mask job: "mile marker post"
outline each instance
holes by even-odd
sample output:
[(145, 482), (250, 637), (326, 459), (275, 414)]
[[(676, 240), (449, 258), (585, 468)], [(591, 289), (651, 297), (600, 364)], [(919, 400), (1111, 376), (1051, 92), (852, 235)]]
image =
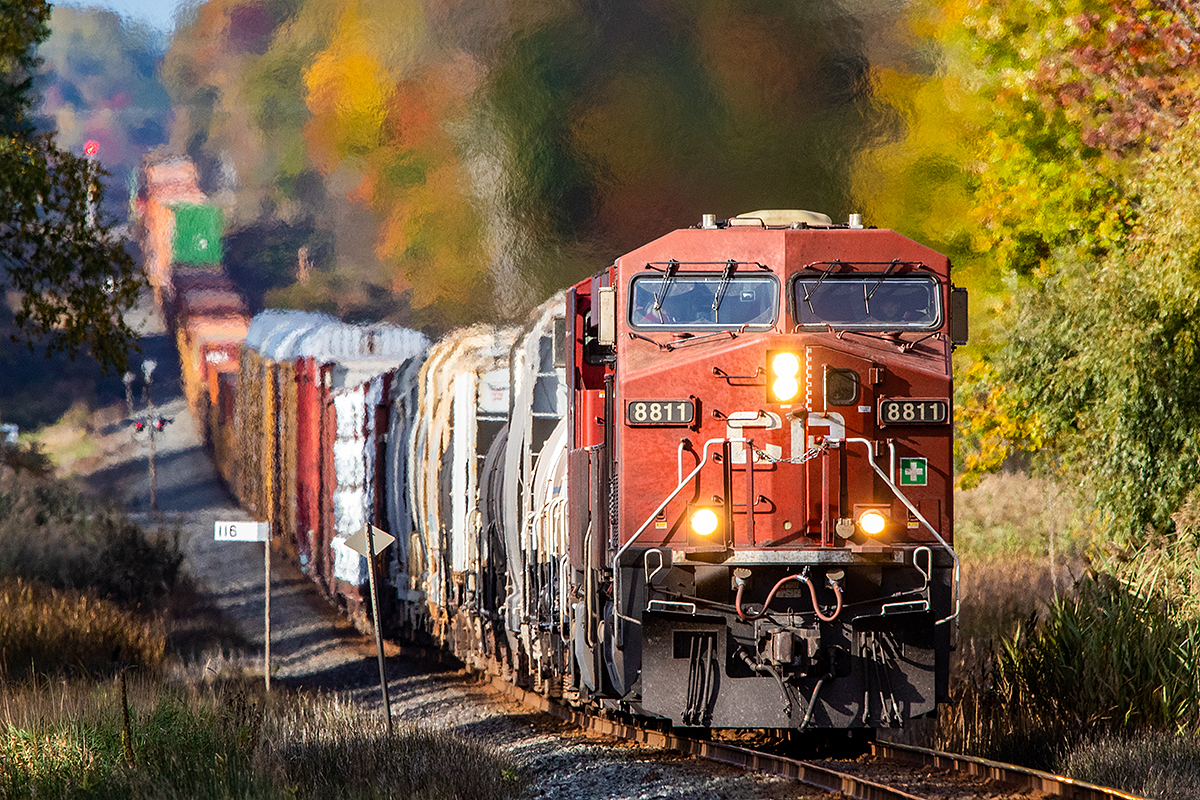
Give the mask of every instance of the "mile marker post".
[(272, 531), (270, 523), (266, 523), (267, 531), (264, 541), (264, 593), (265, 597), (264, 610), (264, 660), (265, 690), (268, 694), (271, 689), (271, 558), (271, 537)]
[(266, 691), (270, 692), (270, 670), (271, 666), (270, 647), (271, 634), (270, 625), (271, 574), (270, 555), (271, 523), (216, 521), (214, 527), (214, 540), (219, 541), (241, 541), (256, 542), (260, 541), (264, 543), (264, 563), (265, 581), (264, 590), (265, 624), (264, 645), (265, 679)]

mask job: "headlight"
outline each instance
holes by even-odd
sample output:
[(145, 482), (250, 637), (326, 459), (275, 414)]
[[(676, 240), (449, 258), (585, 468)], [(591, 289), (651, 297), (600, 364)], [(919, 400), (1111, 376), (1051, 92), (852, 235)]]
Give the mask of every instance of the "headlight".
[(702, 536), (708, 536), (713, 534), (717, 529), (719, 525), (719, 519), (716, 513), (710, 508), (700, 508), (693, 512), (690, 520), (692, 528), (696, 533)]
[(772, 385), (772, 392), (775, 398), (780, 401), (784, 401), (792, 399), (798, 394), (799, 389), (799, 385), (796, 379), (792, 377), (780, 377), (775, 379)]
[(873, 509), (868, 509), (860, 514), (858, 518), (858, 524), (861, 530), (866, 534), (872, 536), (876, 536), (882, 533), (887, 526), (888, 520), (886, 516), (880, 511)]
[(767, 357), (770, 374), (768, 378), (769, 394), (769, 400), (773, 402), (787, 402), (793, 400), (798, 394), (800, 389), (799, 378), (801, 367), (801, 360), (797, 354), (785, 351), (768, 352)]
[(794, 378), (799, 374), (800, 368), (800, 362), (798, 356), (790, 352), (781, 352), (774, 354), (771, 360), (771, 368), (773, 373), (778, 377), (789, 377)]

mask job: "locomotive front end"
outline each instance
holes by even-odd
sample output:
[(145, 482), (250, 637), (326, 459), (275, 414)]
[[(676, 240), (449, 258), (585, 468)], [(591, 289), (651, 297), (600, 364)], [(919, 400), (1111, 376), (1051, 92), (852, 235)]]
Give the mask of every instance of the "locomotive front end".
[(576, 289), (578, 339), (571, 423), (581, 480), (595, 504), (571, 557), (597, 598), (580, 606), (584, 646), (574, 653), (587, 690), (680, 725), (718, 728), (861, 729), (896, 726), (932, 712), (946, 692), (951, 631), (957, 612), (957, 559), (952, 546), (952, 413), (951, 354), (965, 311), (945, 257), (892, 231), (837, 225), (807, 212), (761, 212), (673, 233), (619, 259), (612, 269)]

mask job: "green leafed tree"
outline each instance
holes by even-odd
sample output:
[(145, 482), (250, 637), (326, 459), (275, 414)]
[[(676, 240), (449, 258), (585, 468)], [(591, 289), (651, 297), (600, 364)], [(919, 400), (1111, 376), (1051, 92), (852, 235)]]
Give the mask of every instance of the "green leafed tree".
[(38, 63), (35, 47), (49, 36), (50, 4), (41, 0), (0, 0), (0, 262), (18, 330), (13, 337), (32, 346), (39, 343), (49, 354), (89, 352), (106, 371), (122, 371), (137, 334), (123, 320), (122, 312), (135, 302), (142, 284), (136, 266), (103, 212), (100, 170), (87, 159), (58, 148), (53, 133), (38, 131), (32, 118), (36, 100), (31, 83)]
[(1197, 130), (1200, 4), (1192, 0), (1013, 0), (975, 7), (965, 22), (974, 39), (988, 95), (997, 101), (983, 144), (979, 203), (985, 241), (993, 250), (1013, 297), (1004, 314), (1005, 342), (992, 361), (993, 370), (975, 405), (963, 408), (967, 429), (993, 448), (977, 461), (992, 467), (1017, 450), (1035, 451), (1093, 492), (1104, 531), (1136, 544), (1147, 529), (1170, 531), (1173, 516), (1200, 482), (1200, 395), (1193, 377), (1200, 368), (1200, 220)]
[(1139, 223), (1133, 234), (1100, 259), (1063, 258), (1057, 262), (1054, 276), (1028, 294), (1015, 317), (1011, 339), (999, 358), (1000, 372), (1024, 407), (1037, 410), (1040, 432), (1063, 462), (1095, 490), (1098, 505), (1114, 531), (1139, 538), (1147, 526), (1160, 531), (1170, 530), (1173, 516), (1200, 483), (1200, 359), (1200, 181), (1195, 166), (1200, 158), (1200, 124), (1194, 121), (1174, 132), (1141, 162), (1142, 174), (1129, 184), (1141, 199)]

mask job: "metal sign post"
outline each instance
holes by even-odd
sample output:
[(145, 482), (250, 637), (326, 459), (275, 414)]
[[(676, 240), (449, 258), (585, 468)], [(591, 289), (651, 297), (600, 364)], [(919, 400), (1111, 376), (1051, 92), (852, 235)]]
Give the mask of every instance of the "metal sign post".
[(147, 420), (150, 425), (149, 437), (150, 441), (149, 468), (150, 498), (150, 512), (157, 512), (157, 485), (155, 463), (155, 431), (153, 421), (153, 405), (151, 392), (152, 376), (158, 362), (152, 359), (145, 359), (142, 364), (142, 370), (145, 378), (144, 391), (144, 398), (147, 409)]
[(271, 639), (270, 608), (271, 592), (270, 523), (248, 522), (223, 522), (219, 521), (215, 523), (214, 536), (215, 541), (233, 541), (264, 542), (264, 605), (265, 609), (264, 634), (265, 688), (270, 691), (271, 658), (270, 649)]
[(382, 697), (385, 713), (388, 736), (393, 736), (393, 728), (385, 667), (384, 653), (380, 621), (374, 557), (395, 541), (394, 537), (366, 522), (362, 529), (345, 539), (345, 545), (366, 558), (368, 563), (369, 586), (376, 643)]
[(271, 689), (271, 559), (270, 526), (268, 522), (267, 526), (267, 535), (263, 542), (264, 550), (264, 667), (265, 690), (268, 694)]

